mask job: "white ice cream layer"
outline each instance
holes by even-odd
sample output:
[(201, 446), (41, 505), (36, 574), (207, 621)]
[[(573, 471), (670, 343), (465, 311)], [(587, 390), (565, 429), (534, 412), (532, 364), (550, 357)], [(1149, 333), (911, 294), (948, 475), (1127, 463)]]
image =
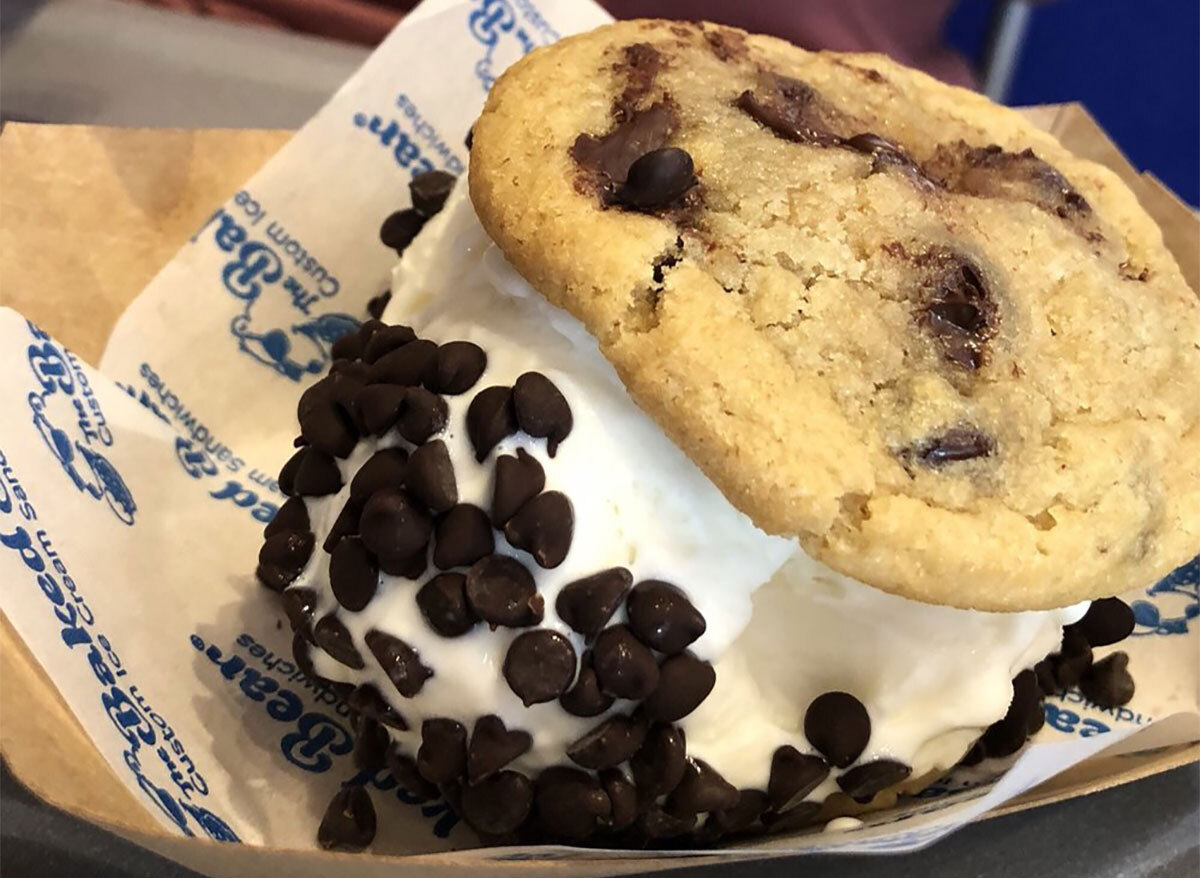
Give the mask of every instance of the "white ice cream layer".
[[(522, 445), (545, 469), (547, 488), (566, 493), (574, 507), (575, 535), (564, 564), (546, 571), (497, 535), (497, 551), (517, 556), (533, 574), (547, 609), (543, 625), (565, 634), (581, 656), (585, 644), (554, 612), (556, 595), (569, 582), (614, 566), (628, 567), (636, 581), (661, 578), (682, 588), (708, 624), (692, 651), (715, 665), (717, 685), (699, 709), (681, 721), (690, 755), (704, 760), (737, 787), (766, 788), (772, 752), (785, 742), (813, 753), (801, 731), (808, 702), (826, 690), (847, 690), (865, 703), (873, 726), (864, 760), (884, 756), (912, 765), (914, 776), (955, 763), (979, 732), (1007, 711), (1013, 676), (1058, 647), (1062, 626), (1081, 617), (1086, 605), (1046, 612), (994, 614), (917, 604), (847, 579), (804, 555), (792, 541), (765, 534), (735, 508), (632, 400), (594, 340), (574, 318), (547, 303), (512, 269), (481, 227), (461, 185), (407, 251), (397, 270), (385, 322), (409, 324), (420, 336), (439, 342), (473, 340), (487, 352), (487, 369), (473, 391), (449, 398), (449, 425), (444, 435), (455, 467), (460, 501), (490, 508), (495, 457)], [(363, 612), (340, 612), (368, 666), (357, 673), (314, 649), (316, 671), (333, 680), (374, 684), (408, 721), (411, 730), (392, 734), (413, 754), (419, 745), (422, 719), (454, 717), (470, 728), (477, 716), (493, 714), (533, 735), (533, 748), (510, 767), (531, 772), (566, 761), (565, 748), (604, 719), (571, 717), (555, 701), (525, 708), (501, 675), (502, 659), (519, 629), (476, 627), (464, 637), (447, 639), (430, 630), (414, 604), (417, 582), (384, 575), (377, 596)], [(466, 409), (475, 392), (491, 385), (507, 385), (531, 369), (554, 381), (571, 406), (575, 426), (551, 459), (543, 441), (520, 434), (504, 439), (482, 464), (477, 464), (465, 430)], [(374, 627), (408, 642), (435, 673), (414, 698), (402, 699), (373, 659), (362, 638)], [(319, 547), (347, 498), (351, 474), (379, 447), (402, 440), (362, 441), (342, 467), (346, 486), (337, 497), (307, 499)], [(328, 555), (319, 550), (295, 585), (313, 587), (320, 595), (317, 617), (338, 608), (328, 585)], [(833, 776), (809, 797), (819, 799), (835, 788)], [(631, 702), (618, 700), (610, 712), (627, 712)]]

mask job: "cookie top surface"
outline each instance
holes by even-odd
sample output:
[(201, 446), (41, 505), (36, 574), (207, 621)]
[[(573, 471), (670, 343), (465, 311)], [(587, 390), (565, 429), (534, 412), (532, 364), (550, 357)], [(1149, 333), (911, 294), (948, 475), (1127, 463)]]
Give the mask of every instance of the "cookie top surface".
[(877, 56), (810, 53), (779, 40), (706, 24), (630, 20), (535, 50), (497, 81), (473, 133), (471, 197), (487, 231), (527, 281), (587, 325), (635, 398), (735, 504), (769, 532), (795, 536), (820, 561), (878, 588), (928, 602), (992, 610), (1043, 608), (1111, 594), (1151, 582), (1200, 550), (1200, 304), (1133, 195), (1109, 170), (1077, 158), (1011, 111)]

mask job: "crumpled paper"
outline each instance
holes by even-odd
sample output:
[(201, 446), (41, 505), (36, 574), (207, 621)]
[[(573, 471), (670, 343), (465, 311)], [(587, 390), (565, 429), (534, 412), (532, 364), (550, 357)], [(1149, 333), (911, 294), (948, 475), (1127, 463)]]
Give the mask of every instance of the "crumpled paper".
[[(215, 211), (119, 319), (96, 371), (18, 314), (0, 308), (0, 583), (5, 612), (122, 781), (162, 824), (186, 836), (311, 849), (323, 807), (342, 783), (365, 783), (374, 788), (381, 829), (373, 850), (382, 853), (423, 853), (477, 845), (444, 803), (414, 803), (385, 771), (369, 776), (352, 765), (353, 734), (344, 707), (302, 677), (291, 658), (291, 634), (276, 600), (251, 575), (263, 527), (283, 501), (274, 477), (290, 450), (296, 398), (328, 367), (330, 343), (360, 318), (370, 297), (386, 288), (394, 256), (376, 238), (380, 219), (407, 201), (407, 180), (424, 169), (464, 170), (466, 133), (496, 75), (528, 49), (608, 20), (602, 10), (583, 0), (428, 0), (385, 41), (354, 78), (246, 185)], [(1127, 596), (1139, 621), (1133, 638), (1125, 643), (1139, 688), (1128, 707), (1102, 711), (1075, 693), (1046, 702), (1047, 726), (1007, 771), (993, 762), (951, 775), (898, 808), (872, 816), (856, 830), (776, 838), (744, 846), (779, 851), (900, 851), (918, 848), (1100, 750), (1140, 750), (1200, 738), (1200, 558), (1149, 589)], [(480, 857), (570, 858), (572, 848), (482, 849)], [(587, 851), (589, 859), (628, 853)]]

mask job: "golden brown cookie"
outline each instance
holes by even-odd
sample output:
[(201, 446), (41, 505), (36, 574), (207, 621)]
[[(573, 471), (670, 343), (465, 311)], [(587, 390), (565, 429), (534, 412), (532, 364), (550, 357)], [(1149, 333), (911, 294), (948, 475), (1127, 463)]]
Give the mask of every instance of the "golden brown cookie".
[(518, 270), (546, 297), (584, 321), (637, 400), (735, 503), (768, 532), (797, 535), (809, 553), (842, 572), (889, 591), (935, 603), (994, 610), (1044, 608), (1115, 593), (1152, 581), (1200, 551), (1200, 304), (1133, 195), (1110, 171), (1073, 156), (1011, 111), (877, 56), (808, 52), (781, 41), (706, 24), (632, 20), (605, 27), (533, 52), (499, 79), (474, 130), (470, 193), (483, 224)]

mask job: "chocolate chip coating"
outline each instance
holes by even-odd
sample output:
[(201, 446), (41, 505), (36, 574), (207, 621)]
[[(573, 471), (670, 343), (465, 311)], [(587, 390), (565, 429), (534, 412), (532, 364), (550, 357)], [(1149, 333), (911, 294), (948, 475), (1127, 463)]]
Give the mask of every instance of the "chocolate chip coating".
[(856, 800), (869, 800), (881, 791), (901, 782), (911, 774), (911, 768), (907, 765), (893, 760), (879, 759), (856, 766), (838, 777), (838, 784), (847, 794)]
[(544, 470), (540, 463), (523, 448), (518, 448), (515, 455), (501, 455), (497, 457), (491, 511), (491, 521), (498, 528), (502, 528), (524, 504), (540, 493), (545, 485)]
[(467, 392), (477, 383), (487, 366), (487, 356), (481, 347), (469, 341), (451, 341), (439, 346), (434, 361), (432, 372), (426, 379), (426, 388), (440, 394), (455, 395)]
[(493, 626), (526, 627), (538, 624), (543, 616), (542, 597), (537, 594), (533, 577), (526, 568), (513, 558), (500, 555), (490, 555), (473, 564), (466, 574), (465, 588), (467, 600), (476, 615)]
[(437, 348), (435, 343), (426, 339), (416, 339), (382, 356), (369, 367), (368, 384), (377, 384), (384, 383), (408, 387), (420, 385), (432, 370)]
[(639, 796), (643, 801), (652, 801), (673, 791), (683, 777), (687, 762), (685, 737), (683, 731), (675, 726), (660, 724), (651, 728), (642, 746), (629, 761)]
[(312, 554), (314, 543), (314, 536), (311, 532), (288, 531), (279, 531), (265, 541), (260, 549), (256, 574), (260, 582), (270, 590), (281, 591), (300, 575)]
[(373, 629), (366, 634), (365, 642), (388, 677), (401, 695), (407, 698), (415, 696), (421, 689), (427, 679), (433, 675), (433, 671), (422, 663), (420, 656), (413, 648), (403, 641), (389, 634)]
[(675, 654), (681, 652), (704, 633), (706, 626), (704, 619), (679, 588), (665, 582), (656, 580), (647, 580), (634, 587), (626, 601), (630, 628), (643, 643), (666, 654)]
[(529, 814), (533, 803), (533, 786), (525, 776), (515, 771), (504, 771), (467, 787), (462, 793), (462, 815), (470, 826), (479, 832), (491, 835), (501, 835), (515, 830)]
[(379, 571), (377, 563), (360, 538), (351, 536), (341, 539), (331, 554), (329, 574), (330, 582), (335, 597), (343, 608), (357, 612), (365, 608), (374, 596), (378, 585)]
[(510, 645), (503, 664), (503, 674), (513, 692), (519, 696), (525, 706), (552, 701), (567, 691), (575, 675), (576, 659), (574, 649), (568, 639), (557, 632), (546, 629), (523, 632)]
[(429, 541), (433, 526), (429, 516), (406, 492), (393, 489), (386, 489), (374, 493), (364, 506), (360, 521), (360, 531), (364, 545), (377, 557), (395, 559), (412, 557), (416, 553), (423, 550)]
[(458, 637), (472, 629), (479, 620), (467, 601), (465, 590), (466, 575), (459, 573), (442, 573), (432, 578), (420, 588), (416, 596), (418, 607), (431, 628), (443, 637)]
[(1104, 708), (1115, 708), (1127, 704), (1133, 697), (1135, 690), (1134, 680), (1128, 671), (1129, 656), (1124, 652), (1116, 652), (1095, 663), (1083, 673), (1080, 683), (1080, 691), (1091, 701)]
[(409, 458), (405, 476), (407, 490), (433, 512), (440, 513), (448, 511), (458, 500), (457, 482), (448, 449), (443, 441), (439, 439), (425, 443), (412, 452)]
[(569, 405), (562, 394), (551, 380), (539, 372), (527, 372), (518, 377), (512, 389), (512, 403), (517, 423), (521, 429), (530, 436), (547, 439), (547, 452), (553, 459), (559, 444), (567, 438), (573, 426), (573, 419)]
[(857, 698), (845, 692), (834, 691), (824, 693), (812, 701), (805, 712), (804, 721), (804, 732), (810, 743), (833, 765), (839, 768), (847, 767), (854, 762), (867, 746), (871, 732), (870, 720), (865, 707)]
[(326, 809), (318, 830), (318, 842), (322, 849), (353, 852), (361, 851), (371, 844), (376, 834), (376, 811), (364, 786), (345, 786), (337, 792)]
[(392, 447), (377, 451), (362, 465), (351, 481), (350, 500), (362, 506), (373, 494), (386, 489), (399, 489), (404, 485), (408, 456), (402, 448)]
[(423, 721), (421, 729), (422, 741), (417, 754), (417, 766), (421, 776), (432, 783), (447, 784), (462, 778), (466, 774), (467, 754), (467, 731), (462, 724), (451, 719), (437, 718)]
[(593, 665), (602, 692), (616, 697), (640, 700), (651, 694), (659, 683), (659, 667), (652, 652), (635, 637), (627, 626), (614, 626), (603, 630), (596, 640), (592, 650)]
[(314, 627), (314, 637), (317, 644), (334, 659), (355, 670), (363, 669), (365, 664), (361, 655), (355, 646), (349, 632), (335, 615), (326, 615), (319, 620)]
[(519, 756), (528, 751), (532, 744), (532, 739), (528, 732), (517, 729), (508, 729), (500, 718), (494, 715), (486, 715), (477, 720), (472, 731), (467, 753), (467, 777), (472, 784), (502, 768)]
[(416, 340), (417, 336), (410, 327), (402, 325), (393, 325), (379, 327), (371, 336), (364, 346), (362, 355), (362, 359), (368, 364), (373, 364), (387, 354), (404, 346), (411, 342)]
[(511, 545), (529, 552), (540, 567), (549, 569), (559, 566), (568, 555), (574, 532), (574, 514), (572, 505), (566, 495), (556, 491), (546, 491), (529, 500), (504, 525), (504, 534)]
[(271, 520), (265, 527), (263, 533), (264, 539), (268, 539), (281, 531), (293, 531), (306, 532), (311, 530), (306, 506), (303, 500), (297, 497), (292, 497), (281, 505)]
[(512, 395), (512, 387), (492, 386), (481, 391), (472, 399), (467, 412), (467, 432), (475, 452), (477, 461), (481, 463), (501, 440), (517, 432), (518, 428)]
[(626, 568), (614, 567), (575, 581), (563, 587), (556, 598), (555, 609), (561, 619), (577, 632), (584, 635), (588, 642), (594, 640), (620, 605), (632, 582), (632, 575)]
[(567, 747), (567, 756), (581, 767), (598, 770), (615, 767), (631, 758), (643, 744), (647, 733), (647, 725), (642, 718), (621, 715), (616, 715), (606, 719)]
[(691, 654), (685, 652), (666, 659), (660, 667), (659, 684), (643, 702), (642, 707), (649, 719), (664, 722), (674, 722), (691, 713), (708, 695), (715, 684), (715, 672), (711, 664), (700, 660)]
[(435, 566), (444, 570), (456, 567), (469, 566), (493, 552), (495, 547), (493, 532), (489, 519), (483, 510), (471, 504), (458, 504), (449, 510), (436, 524), (433, 559)]
[(422, 387), (406, 388), (396, 425), (396, 429), (404, 439), (419, 445), (444, 429), (448, 418), (448, 408), (444, 399), (439, 395), (431, 392)]
[(1134, 629), (1135, 621), (1131, 608), (1116, 596), (1093, 601), (1083, 617), (1074, 626), (1083, 636), (1092, 648), (1114, 644), (1128, 637)]
[(535, 808), (540, 822), (556, 836), (576, 841), (585, 839), (604, 824), (611, 813), (611, 803), (608, 795), (598, 780), (589, 773), (566, 767), (552, 767), (543, 771), (535, 781)]
[(766, 794), (772, 809), (780, 813), (803, 799), (825, 780), (830, 770), (828, 764), (818, 756), (801, 753), (790, 745), (783, 745), (776, 749), (772, 757), (768, 786)]
[(616, 192), (616, 200), (622, 205), (639, 210), (653, 210), (669, 206), (683, 197), (696, 183), (693, 159), (687, 151), (674, 147), (663, 147), (646, 153), (633, 162), (629, 169), (626, 181)]

